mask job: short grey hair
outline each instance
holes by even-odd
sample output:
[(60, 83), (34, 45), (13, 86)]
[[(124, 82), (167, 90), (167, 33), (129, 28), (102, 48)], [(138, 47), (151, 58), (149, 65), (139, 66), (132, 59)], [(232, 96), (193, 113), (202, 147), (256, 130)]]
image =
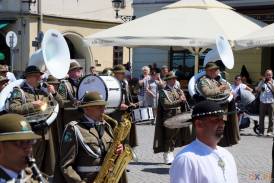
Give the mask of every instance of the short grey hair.
[(150, 68), (147, 66), (143, 66), (142, 69), (142, 71), (147, 70), (150, 72)]

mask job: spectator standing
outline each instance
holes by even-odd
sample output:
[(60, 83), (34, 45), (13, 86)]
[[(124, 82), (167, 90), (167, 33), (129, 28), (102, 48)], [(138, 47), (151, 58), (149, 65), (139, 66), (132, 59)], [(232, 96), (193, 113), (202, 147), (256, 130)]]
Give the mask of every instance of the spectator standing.
[(144, 105), (146, 90), (148, 85), (148, 81), (151, 79), (150, 72), (150, 68), (147, 66), (143, 66), (142, 68), (143, 74), (140, 78), (138, 83), (139, 83), (140, 88), (139, 97), (138, 95), (139, 100), (139, 104), (140, 102), (142, 107)]
[(274, 111), (273, 113), (274, 107), (274, 82), (272, 78), (273, 77), (273, 73), (272, 70), (268, 69), (265, 72), (265, 76), (263, 80), (259, 82), (258, 87), (257, 85), (256, 90), (259, 94), (260, 92), (260, 106), (259, 119), (260, 131), (259, 136), (263, 136), (264, 134), (264, 122), (265, 114), (268, 113), (269, 123), (268, 125), (267, 136), (272, 136), (273, 134), (273, 117)]
[[(156, 115), (158, 102), (159, 94), (159, 90), (163, 88), (164, 88), (164, 84), (160, 77), (159, 73), (156, 73), (156, 72), (154, 69), (152, 73), (151, 71), (151, 77), (149, 81), (148, 79), (148, 84), (146, 88), (146, 90), (144, 104), (145, 107), (152, 107), (154, 114), (155, 117)], [(151, 123), (153, 124), (156, 122), (154, 121)]]
[(173, 162), (170, 171), (170, 182), (173, 183), (238, 183), (237, 170), (234, 158), (229, 151), (217, 145), (223, 136), (224, 126), (223, 116), (224, 112), (219, 104), (213, 101), (202, 101), (195, 106), (193, 110), (192, 117), (194, 127), (196, 131), (196, 140), (195, 140), (180, 151)]
[(247, 90), (251, 92), (253, 91), (253, 89), (249, 87), (245, 84), (242, 83), (241, 77), (242, 76), (239, 75), (235, 76), (234, 83), (232, 86), (232, 92), (235, 99), (239, 96), (239, 93), (241, 89)]
[(161, 68), (160, 76), (162, 80), (169, 74), (169, 70), (168, 66), (165, 65), (164, 64)]

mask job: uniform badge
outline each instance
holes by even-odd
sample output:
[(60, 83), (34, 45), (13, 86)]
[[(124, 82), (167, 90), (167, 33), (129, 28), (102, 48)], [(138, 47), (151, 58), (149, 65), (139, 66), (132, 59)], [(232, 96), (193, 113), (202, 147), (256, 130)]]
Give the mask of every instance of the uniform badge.
[(16, 89), (16, 90), (13, 91), (11, 95), (12, 100), (13, 99), (22, 97), (21, 96), (21, 92), (20, 91)]
[(64, 140), (62, 141), (67, 142), (68, 142), (72, 141), (72, 137), (73, 137), (72, 133), (67, 131), (64, 136)]
[(26, 121), (22, 121), (20, 122), (21, 130), (22, 131), (29, 131), (28, 125)]

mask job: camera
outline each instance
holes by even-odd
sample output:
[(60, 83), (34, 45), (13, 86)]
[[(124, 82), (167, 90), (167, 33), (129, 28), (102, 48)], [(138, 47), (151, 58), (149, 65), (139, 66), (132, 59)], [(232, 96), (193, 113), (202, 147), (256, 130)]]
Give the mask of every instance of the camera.
[(261, 91), (264, 92), (265, 91), (265, 87), (263, 86), (262, 85)]

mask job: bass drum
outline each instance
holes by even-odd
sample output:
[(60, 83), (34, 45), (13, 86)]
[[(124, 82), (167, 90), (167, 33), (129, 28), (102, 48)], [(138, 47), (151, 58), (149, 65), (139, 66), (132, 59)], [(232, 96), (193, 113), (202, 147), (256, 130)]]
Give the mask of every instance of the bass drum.
[(77, 97), (80, 102), (85, 94), (85, 93), (93, 91), (101, 94), (103, 99), (107, 102), (105, 113), (109, 114), (113, 112), (118, 108), (120, 107), (122, 100), (122, 91), (120, 82), (114, 77), (112, 76), (98, 76), (88, 75), (81, 79), (79, 86), (77, 90)]

